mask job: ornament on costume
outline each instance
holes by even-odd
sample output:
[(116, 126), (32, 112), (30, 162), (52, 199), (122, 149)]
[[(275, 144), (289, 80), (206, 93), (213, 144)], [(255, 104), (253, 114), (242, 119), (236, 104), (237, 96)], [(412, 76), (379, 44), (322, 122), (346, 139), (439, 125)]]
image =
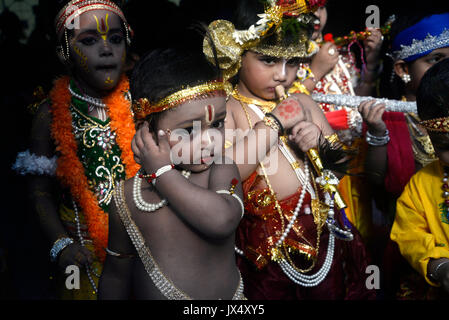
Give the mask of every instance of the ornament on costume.
[(420, 125), (424, 127), (427, 131), (434, 132), (445, 133), (449, 133), (449, 117), (444, 117), (442, 118), (430, 119), (428, 120), (420, 121)]

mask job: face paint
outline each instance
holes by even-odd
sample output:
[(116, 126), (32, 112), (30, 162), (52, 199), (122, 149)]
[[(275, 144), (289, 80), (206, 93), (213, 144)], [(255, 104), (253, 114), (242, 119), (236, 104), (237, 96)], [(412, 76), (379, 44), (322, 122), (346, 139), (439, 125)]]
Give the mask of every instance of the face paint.
[(87, 62), (88, 58), (86, 57), (78, 46), (74, 45), (73, 46), (73, 51), (77, 54), (80, 59), (80, 65), (88, 74), (90, 71), (88, 67)]
[(207, 105), (205, 108), (205, 120), (206, 124), (211, 125), (209, 124), (213, 123), (215, 116), (215, 109), (214, 105)]
[(107, 77), (107, 79), (105, 81), (106, 84), (113, 84), (114, 83), (114, 79), (113, 81), (110, 77)]
[(126, 45), (122, 28), (122, 23), (120, 19), (117, 15), (98, 10), (87, 12), (80, 16), (80, 29), (75, 29), (71, 43), (70, 49), (73, 54), (72, 58), (74, 74), (78, 81), (91, 89), (103, 92), (113, 89), (120, 79), (124, 64), (123, 57), (126, 57)]
[(286, 59), (282, 59), (282, 76), (286, 76), (286, 67), (287, 61)]
[(97, 25), (97, 30), (101, 36), (104, 41), (106, 42), (107, 38), (107, 34), (109, 30), (108, 20), (109, 14), (106, 14), (105, 19), (101, 18), (100, 23), (99, 21), (97, 17), (97, 16), (94, 15)]

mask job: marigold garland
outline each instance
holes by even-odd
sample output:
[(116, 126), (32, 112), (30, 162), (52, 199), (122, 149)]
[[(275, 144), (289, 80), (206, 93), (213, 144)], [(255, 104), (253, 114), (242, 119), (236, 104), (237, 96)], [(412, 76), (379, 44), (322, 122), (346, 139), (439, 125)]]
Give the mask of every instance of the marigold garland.
[[(50, 97), (52, 103), (51, 110), (53, 119), (51, 127), (52, 136), (56, 143), (56, 149), (60, 154), (56, 174), (63, 184), (69, 187), (72, 195), (83, 210), (90, 237), (93, 241), (96, 254), (100, 261), (104, 261), (108, 238), (108, 215), (99, 207), (98, 202), (93, 192), (89, 189), (84, 167), (77, 155), (77, 143), (73, 134), (72, 121), (72, 116), (70, 111), (71, 95), (68, 89), (70, 77), (62, 77), (55, 81)], [(122, 77), (121, 81), (110, 95), (104, 99), (110, 119), (110, 128), (117, 133), (116, 141), (121, 151), (121, 158), (126, 170), (126, 177), (129, 178), (135, 175), (139, 168), (134, 160), (131, 148), (131, 141), (135, 133), (135, 128), (130, 109), (130, 102), (126, 100), (124, 93), (129, 89), (129, 83), (127, 77)]]

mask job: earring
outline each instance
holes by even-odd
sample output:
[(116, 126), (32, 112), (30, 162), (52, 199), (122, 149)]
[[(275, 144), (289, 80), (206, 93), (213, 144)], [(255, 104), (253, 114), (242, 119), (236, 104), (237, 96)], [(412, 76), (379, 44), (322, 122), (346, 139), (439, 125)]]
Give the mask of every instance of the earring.
[(402, 79), (405, 84), (409, 83), (411, 80), (411, 76), (408, 74), (403, 74)]

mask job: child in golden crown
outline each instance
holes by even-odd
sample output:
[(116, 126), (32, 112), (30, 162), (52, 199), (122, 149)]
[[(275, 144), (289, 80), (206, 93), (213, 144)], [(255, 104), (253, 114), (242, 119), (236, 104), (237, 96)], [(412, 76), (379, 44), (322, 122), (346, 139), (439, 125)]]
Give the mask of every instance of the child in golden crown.
[[(239, 2), (234, 21), (216, 20), (209, 27), (225, 77), (236, 85), (228, 100), (225, 127), (234, 131), (232, 135), (227, 137), (226, 150), (236, 163), (242, 176), (245, 202), (245, 215), (239, 227), (236, 248), (239, 255), (238, 263), (245, 282), (245, 295), (250, 299), (362, 299), (375, 297), (375, 292), (367, 290), (365, 283), (366, 253), (357, 231), (345, 218), (343, 210), (345, 205), (336, 189), (339, 180), (330, 169), (341, 169), (347, 159), (337, 138), (321, 110), (311, 98), (301, 93), (285, 95), (294, 82), (300, 62), (314, 54), (318, 47), (310, 38), (315, 18), (313, 11), (321, 5), (321, 1), (266, 1), (247, 0)], [(203, 50), (212, 63), (214, 54), (211, 47), (205, 41)], [(305, 92), (304, 88), (299, 87), (299, 91)]]
[[(39, 105), (33, 125), (30, 150), (19, 154), (15, 167), (20, 173), (30, 175), (30, 193), (44, 231), (51, 243), (50, 257), (61, 269), (59, 297), (66, 299), (96, 299), (98, 283), (106, 253), (108, 230), (108, 219), (107, 210), (114, 190), (115, 182), (133, 176), (138, 170), (130, 147), (135, 131), (128, 94), (129, 86), (127, 77), (123, 73), (127, 56), (127, 49), (130, 43), (130, 29), (122, 10), (114, 2), (106, 0), (74, 0), (64, 2), (55, 20), (56, 30), (59, 42), (58, 55), (69, 71), (70, 76), (64, 76), (56, 79), (48, 100)], [(73, 280), (73, 288), (67, 286), (64, 272), (68, 266), (77, 266), (80, 271), (79, 285)]]

